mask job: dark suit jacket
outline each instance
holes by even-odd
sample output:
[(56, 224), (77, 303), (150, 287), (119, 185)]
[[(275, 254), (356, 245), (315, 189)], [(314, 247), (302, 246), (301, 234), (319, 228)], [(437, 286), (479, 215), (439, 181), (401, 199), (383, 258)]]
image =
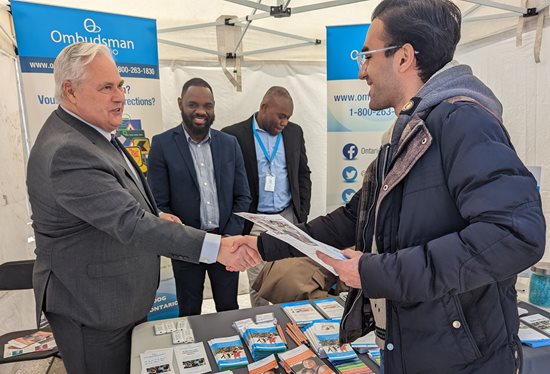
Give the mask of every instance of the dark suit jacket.
[(114, 146), (98, 131), (58, 108), (48, 118), (37, 137), (29, 158), (27, 184), (37, 248), (33, 282), (38, 316), (42, 310), (62, 315), (96, 329), (113, 330), (144, 319), (153, 303), (158, 284), (160, 267), (159, 254), (198, 264), (205, 233), (190, 227), (159, 219), (156, 206), (143, 175), (136, 169), (141, 182), (136, 181), (125, 160)]
[[(286, 163), (294, 211), (299, 222), (306, 222), (310, 209), (311, 189), (310, 170), (308, 166), (303, 132), (300, 126), (290, 121), (282, 133), (284, 143)], [(244, 121), (227, 127), (221, 130), (236, 137), (241, 147), (243, 153), (248, 180), (249, 185), (252, 197), (252, 202), (250, 208), (250, 212), (257, 213), (259, 194), (259, 182), (257, 166), (257, 161), (254, 138), (252, 127), (252, 117)], [(253, 225), (249, 224), (245, 226), (245, 233), (249, 232)]]
[[(184, 224), (197, 228), (201, 227), (200, 214), (200, 190), (197, 180), (195, 167), (184, 130), (180, 124), (172, 129), (153, 137), (148, 160), (148, 180), (160, 211), (173, 214), (179, 217)], [(211, 128), (211, 141), (210, 145), (217, 191), (219, 214), (219, 229), (221, 234), (240, 235), (243, 230), (244, 220), (233, 214), (233, 212), (248, 212), (251, 200), (242, 153), (235, 138)]]

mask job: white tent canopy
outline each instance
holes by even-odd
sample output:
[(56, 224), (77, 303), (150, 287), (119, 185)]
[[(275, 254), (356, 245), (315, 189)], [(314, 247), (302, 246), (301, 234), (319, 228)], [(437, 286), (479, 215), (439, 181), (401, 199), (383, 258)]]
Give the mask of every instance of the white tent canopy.
[[(210, 53), (167, 44), (173, 42), (204, 50), (217, 51), (215, 22), (220, 15), (237, 17), (244, 22), (239, 25), (246, 25), (246, 15), (251, 19), (251, 28), (247, 30), (242, 41), (246, 60), (275, 61), (325, 61), (325, 26), (368, 23), (373, 9), (380, 2), (376, 0), (323, 0), (319, 1), (307, 0), (209, 0), (202, 1), (182, 0), (167, 0), (155, 3), (148, 0), (119, 1), (97, 0), (92, 2), (67, 0), (33, 0), (32, 2), (129, 15), (156, 19), (159, 39), (167, 41), (159, 43), (159, 56), (160, 60), (181, 61), (216, 61), (217, 57)], [(464, 18), (461, 45), (468, 45), (475, 41), (498, 35), (516, 28), (521, 15), (547, 9), (550, 0), (471, 0), (455, 2), (463, 12)], [(308, 40), (320, 40), (322, 44), (288, 48), (301, 41), (284, 36), (266, 33), (265, 29), (302, 37)], [(289, 10), (291, 16), (278, 18), (269, 16), (266, 8), (279, 5)], [(248, 55), (246, 53), (280, 47), (284, 49), (271, 52)], [(536, 21), (536, 16), (526, 18), (528, 24)], [(169, 31), (180, 28), (186, 29), (178, 31)], [(194, 28), (198, 25), (205, 25), (200, 28)], [(317, 7), (322, 9), (308, 10)]]

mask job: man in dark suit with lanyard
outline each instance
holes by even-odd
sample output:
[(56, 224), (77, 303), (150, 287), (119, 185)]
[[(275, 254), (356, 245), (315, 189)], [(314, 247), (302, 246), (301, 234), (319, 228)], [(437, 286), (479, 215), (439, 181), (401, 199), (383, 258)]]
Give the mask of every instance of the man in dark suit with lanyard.
[[(171, 129), (153, 138), (148, 160), (148, 181), (160, 211), (177, 216), (186, 225), (222, 235), (240, 235), (243, 229), (244, 220), (232, 213), (248, 211), (250, 204), (250, 194), (241, 149), (235, 137), (210, 128), (215, 119), (215, 101), (211, 86), (204, 79), (192, 78), (184, 84), (178, 102), (182, 117), (182, 123)], [(207, 271), (211, 284), (217, 312), (238, 309), (237, 296), (239, 273), (226, 270), (224, 265), (217, 262), (209, 264), (203, 263), (196, 264), (173, 259), (172, 264), (175, 281), (180, 316), (201, 315), (205, 275)]]
[[(255, 213), (280, 214), (293, 223), (306, 222), (310, 208), (311, 189), (310, 170), (308, 166), (303, 132), (300, 126), (289, 120), (293, 113), (293, 101), (288, 91), (284, 87), (273, 86), (266, 93), (261, 103), (259, 111), (245, 121), (227, 127), (221, 130), (237, 137), (243, 153), (252, 200), (250, 212)], [(260, 265), (248, 271), (250, 288), (264, 265)], [(251, 301), (253, 306), (267, 305), (267, 301), (258, 297), (255, 291), (251, 289)], [(263, 230), (247, 222), (245, 229), (245, 234), (257, 235)], [(284, 261), (296, 261), (292, 259)]]

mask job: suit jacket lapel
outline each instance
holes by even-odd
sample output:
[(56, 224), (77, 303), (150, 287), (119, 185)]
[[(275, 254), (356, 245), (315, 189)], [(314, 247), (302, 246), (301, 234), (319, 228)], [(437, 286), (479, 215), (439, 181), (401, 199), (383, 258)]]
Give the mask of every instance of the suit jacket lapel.
[(253, 122), (251, 116), (244, 129), (244, 134), (246, 141), (242, 145), (243, 149), (242, 150), (244, 156), (248, 154), (252, 156), (251, 158), (247, 160), (245, 158), (245, 163), (250, 163), (248, 170), (252, 171), (251, 172), (249, 178), (254, 182), (250, 184), (254, 187), (254, 191), (251, 190), (252, 196), (257, 196), (259, 192), (258, 190), (259, 186), (258, 187), (259, 182), (257, 162), (257, 158), (254, 135), (252, 130)]
[(218, 139), (219, 133), (215, 130), (211, 129), (210, 134), (211, 132), (211, 141), (210, 146), (213, 163), (215, 179), (216, 184), (218, 193), (219, 195), (221, 188), (222, 184), (221, 177), (222, 165), (221, 150), (221, 146), (219, 138)]
[(296, 137), (289, 133), (286, 127), (282, 132), (282, 138), (284, 143), (285, 159), (286, 164), (289, 183), (291, 183), (291, 175), (293, 175), (294, 167), (296, 166), (294, 162), (295, 156), (298, 149)]
[(139, 168), (131, 156), (127, 152), (121, 144), (119, 144), (134, 167), (142, 183), (135, 180), (135, 178), (128, 165), (119, 152), (107, 139), (96, 130), (90, 126), (69, 114), (59, 107), (56, 112), (60, 118), (70, 126), (81, 133), (87, 138), (96, 146), (109, 155), (112, 160), (117, 163), (125, 169), (126, 173), (132, 182), (135, 183), (138, 189), (145, 199), (150, 209), (156, 214), (157, 211), (155, 203), (151, 193), (147, 192), (148, 188), (147, 184)]
[(196, 174), (195, 166), (193, 161), (186, 135), (181, 125), (176, 127), (174, 131), (173, 138), (180, 153), (187, 167), (192, 178), (196, 188), (200, 191)]

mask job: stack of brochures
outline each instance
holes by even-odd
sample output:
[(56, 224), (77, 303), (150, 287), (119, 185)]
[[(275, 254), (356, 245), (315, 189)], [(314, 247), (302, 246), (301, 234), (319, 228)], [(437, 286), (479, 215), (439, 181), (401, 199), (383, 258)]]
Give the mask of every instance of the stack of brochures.
[(332, 364), (336, 365), (340, 363), (358, 359), (358, 356), (349, 344), (339, 345), (339, 333), (340, 321), (334, 320), (317, 320), (303, 327), (303, 330), (310, 343), (313, 350), (322, 358), (327, 358)]
[(326, 358), (331, 362), (340, 373), (347, 374), (355, 374), (372, 373), (371, 369), (366, 366), (359, 358), (355, 352), (349, 344), (339, 345), (339, 334), (340, 320), (316, 320), (302, 328), (309, 341), (314, 351), (322, 358)]
[(327, 298), (323, 299), (317, 299), (313, 300), (315, 307), (328, 319), (341, 319), (343, 315), (344, 309), (335, 299), (331, 298)]
[(249, 374), (282, 374), (283, 370), (279, 366), (274, 354), (272, 354), (258, 361), (252, 363), (248, 365), (247, 369), (248, 369)]
[(380, 349), (377, 345), (375, 341), (375, 336), (374, 332), (371, 332), (360, 338), (351, 343), (352, 348), (354, 348), (359, 354), (367, 353), (370, 359), (380, 366)]
[(255, 323), (249, 318), (244, 320), (236, 321), (233, 325), (246, 343), (250, 351), (254, 361), (262, 359), (272, 354), (286, 351), (287, 348), (285, 344), (282, 340), (273, 321), (262, 323)]
[(301, 345), (293, 349), (279, 354), (278, 355), (282, 366), (287, 373), (302, 374), (308, 373), (325, 374), (333, 373), (335, 372), (331, 369), (306, 346), (305, 345)]
[(46, 351), (54, 349), (56, 345), (52, 332), (36, 331), (35, 333), (24, 336), (8, 341), (8, 343), (4, 345), (4, 358), (17, 356), (29, 353)]
[(351, 361), (346, 362), (336, 365), (335, 366), (339, 373), (344, 374), (373, 374), (373, 371), (363, 362), (359, 358)]
[(212, 339), (208, 341), (211, 350), (220, 371), (246, 366), (249, 363), (242, 342), (238, 335), (228, 337)]
[(284, 311), (291, 321), (295, 322), (298, 326), (302, 326), (310, 323), (316, 320), (323, 319), (323, 316), (311, 305), (309, 301), (296, 301), (298, 302), (293, 302), (281, 304), (281, 309)]
[(520, 318), (520, 325), (519, 336), (522, 343), (531, 347), (536, 348), (550, 345), (550, 319), (539, 314), (534, 314), (532, 315), (524, 316)]

